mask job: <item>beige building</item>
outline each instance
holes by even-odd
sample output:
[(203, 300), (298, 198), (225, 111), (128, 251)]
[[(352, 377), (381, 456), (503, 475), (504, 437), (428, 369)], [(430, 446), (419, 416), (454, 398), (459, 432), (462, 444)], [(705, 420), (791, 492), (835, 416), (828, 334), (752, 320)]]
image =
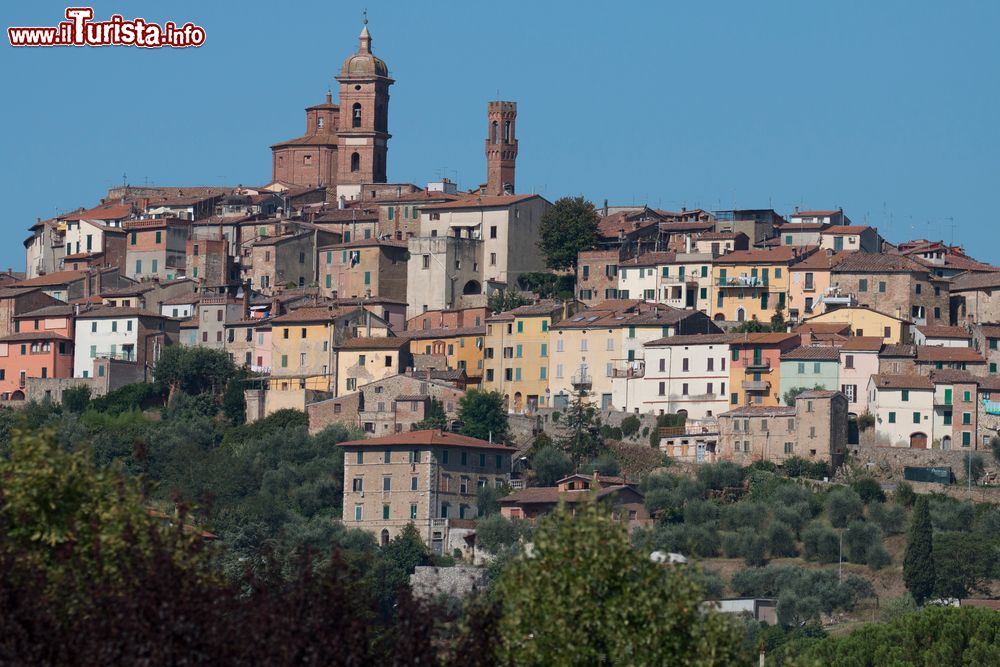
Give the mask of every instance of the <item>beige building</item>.
[(541, 216), (552, 205), (539, 195), (503, 195), (478, 197), (437, 204), (426, 204), (421, 208), (420, 235), (411, 237), (408, 242), (410, 257), (407, 269), (407, 319), (427, 310), (481, 306), (489, 287), (515, 286), (520, 273), (545, 270), (545, 263), (537, 244)]
[(798, 457), (809, 461), (830, 463), (834, 467), (839, 464), (846, 450), (848, 429), (848, 409), (846, 397), (838, 391), (810, 390), (798, 395), (795, 406), (746, 406), (718, 415), (719, 429), (718, 458), (746, 465), (758, 460), (769, 461), (782, 465), (787, 458)]
[(411, 522), (436, 554), (451, 554), (454, 548), (462, 548), (462, 537), (467, 536), (477, 515), (476, 489), (485, 486), (501, 487), (509, 483), (513, 448), (439, 430), (425, 430), (338, 443), (345, 450), (343, 520), (347, 527), (363, 529), (374, 534), (383, 546)]
[(410, 363), (409, 338), (383, 337), (372, 338), (362, 337), (348, 339), (336, 347), (336, 397), (357, 391), (359, 387), (390, 376), (401, 374)]
[(376, 295), (381, 297), (406, 300), (407, 260), (408, 251), (405, 242), (374, 239), (369, 239), (328, 246), (320, 248), (317, 262), (320, 285), (326, 295), (341, 298), (358, 298)]

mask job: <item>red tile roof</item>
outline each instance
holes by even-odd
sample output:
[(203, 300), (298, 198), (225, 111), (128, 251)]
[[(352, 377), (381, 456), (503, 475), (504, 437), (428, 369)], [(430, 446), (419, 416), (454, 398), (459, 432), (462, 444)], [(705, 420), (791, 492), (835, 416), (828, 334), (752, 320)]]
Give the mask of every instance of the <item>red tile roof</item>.
[(789, 217), (815, 217), (830, 216), (842, 213), (842, 210), (838, 209), (836, 210), (820, 210), (800, 211), (796, 211)]
[(397, 349), (405, 346), (409, 344), (409, 338), (403, 337), (380, 337), (364, 338), (360, 337), (348, 339), (336, 347), (342, 350), (346, 349), (361, 350), (392, 349)]
[(915, 328), (927, 338), (969, 339), (971, 339), (971, 333), (963, 327), (955, 326), (931, 325), (920, 325)]
[(934, 383), (927, 377), (913, 374), (909, 375), (879, 374), (871, 376), (878, 389), (903, 389), (934, 390)]
[(780, 246), (774, 248), (766, 249), (738, 250), (730, 252), (715, 259), (715, 264), (751, 264), (774, 263), (788, 263), (800, 257), (804, 258), (809, 250), (791, 246)]
[(788, 351), (781, 354), (780, 359), (784, 361), (839, 361), (840, 357), (840, 352), (837, 347), (830, 345), (822, 346), (802, 346)]
[(72, 213), (62, 218), (67, 221), (90, 220), (117, 220), (126, 218), (132, 213), (133, 209), (131, 204), (105, 204), (94, 208)]
[(345, 447), (368, 447), (403, 446), (448, 446), (497, 450), (504, 451), (514, 451), (514, 449), (501, 443), (493, 443), (463, 435), (434, 429), (400, 433), (381, 437), (341, 442), (336, 446)]
[(928, 267), (904, 255), (894, 255), (890, 254), (854, 252), (849, 254), (831, 270), (835, 273), (928, 273)]
[(841, 225), (837, 226), (836, 225), (830, 227), (822, 232), (820, 233), (825, 235), (846, 234), (859, 234), (873, 228), (866, 225)]
[(950, 347), (938, 346), (918, 345), (916, 348), (916, 358), (918, 362), (952, 362), (985, 363), (984, 357), (976, 350), (970, 347)]
[(13, 284), (12, 287), (51, 286), (61, 285), (73, 282), (82, 279), (87, 275), (87, 271), (80, 271), (66, 270), (39, 276), (35, 278), (22, 281)]
[(423, 206), (421, 210), (456, 210), (474, 208), (491, 208), (504, 207), (530, 200), (537, 197), (541, 199), (541, 195), (524, 194), (522, 195), (484, 196), (478, 196), (474, 198), (465, 198), (449, 202), (428, 204)]

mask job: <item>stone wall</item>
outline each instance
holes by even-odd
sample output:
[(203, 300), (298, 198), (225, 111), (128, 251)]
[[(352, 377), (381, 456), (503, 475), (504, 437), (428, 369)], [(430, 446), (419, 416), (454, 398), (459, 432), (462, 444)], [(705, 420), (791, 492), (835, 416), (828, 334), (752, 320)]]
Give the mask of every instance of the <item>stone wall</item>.
[[(904, 467), (950, 467), (957, 478), (965, 478), (968, 467), (969, 451), (960, 449), (945, 450), (935, 449), (917, 449), (877, 446), (861, 445), (848, 447), (849, 456), (846, 465), (856, 470), (866, 470), (872, 477), (884, 482), (895, 482), (904, 481)], [(995, 460), (987, 453), (980, 452), (986, 466), (987, 474), (997, 475), (998, 469)]]
[(414, 572), (410, 577), (410, 582), (414, 596), (419, 599), (431, 599), (442, 594), (459, 597), (485, 590), (485, 570), (481, 568), (465, 566), (444, 567), (424, 566), (417, 566)]

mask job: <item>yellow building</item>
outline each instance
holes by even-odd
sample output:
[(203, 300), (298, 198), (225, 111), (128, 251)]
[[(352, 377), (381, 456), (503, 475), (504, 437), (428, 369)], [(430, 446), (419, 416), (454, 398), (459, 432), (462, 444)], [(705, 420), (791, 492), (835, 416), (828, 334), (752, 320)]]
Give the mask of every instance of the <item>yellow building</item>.
[(845, 306), (834, 310), (830, 310), (805, 320), (806, 323), (827, 323), (831, 322), (846, 323), (850, 325), (851, 334), (855, 336), (880, 336), (886, 344), (895, 344), (908, 343), (910, 339), (910, 322), (868, 307), (856, 306)]
[(409, 349), (410, 343), (409, 338), (385, 337), (375, 338), (354, 338), (348, 339), (339, 344), (336, 349), (336, 395), (341, 396), (355, 392), (361, 386), (387, 377), (401, 374), (409, 363), (410, 355)]
[(714, 297), (710, 313), (715, 320), (736, 321), (748, 321), (755, 318), (762, 322), (769, 321), (777, 308), (786, 309), (789, 289), (789, 267), (807, 252), (796, 246), (779, 246), (774, 248), (734, 251), (715, 259), (713, 270), (713, 287)]
[(781, 354), (800, 346), (800, 334), (774, 332), (776, 333), (753, 333), (737, 334), (729, 341), (730, 351), (730, 405), (734, 407), (745, 405), (778, 406), (782, 404), (780, 369)]
[(484, 347), (487, 330), (486, 326), (456, 328), (454, 329), (445, 328), (408, 330), (405, 334), (411, 339), (410, 353), (414, 355), (430, 355), (443, 357), (447, 370), (464, 370), (471, 383), (479, 384), (482, 380), (484, 369)]
[(831, 269), (847, 256), (847, 252), (835, 252), (831, 250), (821, 249), (789, 267), (790, 280), (786, 311), (787, 319), (791, 321), (798, 321), (823, 312), (836, 300), (842, 298), (837, 290), (831, 288)]
[[(383, 337), (388, 335), (389, 325), (382, 319), (361, 307), (335, 308), (330, 306), (301, 307), (271, 320), (272, 368), (268, 384), (269, 393), (266, 414), (273, 412), (271, 405), (304, 409), (306, 392), (331, 392), (334, 388), (332, 377), (335, 368), (334, 348), (347, 339), (357, 337)], [(269, 396), (279, 392), (291, 393), (286, 397)]]
[(543, 301), (537, 304), (523, 306), (488, 318), (484, 354), (484, 373), (482, 385), (485, 390), (496, 391), (504, 396), (510, 411), (516, 413), (533, 412), (538, 408), (550, 407), (547, 395), (549, 375), (549, 328), (561, 320), (565, 305), (554, 301)]

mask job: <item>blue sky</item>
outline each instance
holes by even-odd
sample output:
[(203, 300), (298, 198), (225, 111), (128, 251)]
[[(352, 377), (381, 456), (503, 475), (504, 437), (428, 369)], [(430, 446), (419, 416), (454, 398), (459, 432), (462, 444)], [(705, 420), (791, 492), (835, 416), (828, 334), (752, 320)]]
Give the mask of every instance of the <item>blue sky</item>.
[[(849, 1), (553, 2), (183, 2), (162, 2), (94, 2), (97, 19), (116, 13), (162, 23), (191, 21), (206, 28), (207, 43), (199, 49), (71, 48), (17, 50), (0, 46), (0, 69), (5, 227), (11, 241), (0, 246), (0, 266), (24, 267), (22, 239), (34, 218), (95, 203), (124, 173), (133, 185), (262, 184), (270, 179), (270, 144), (303, 133), (304, 107), (321, 101), (345, 57), (356, 49), (362, 9), (368, 7), (374, 52), (387, 62), (395, 79), (390, 106), (389, 180), (422, 184), (446, 174), (465, 188), (483, 181), (486, 101), (499, 97), (519, 102), (517, 190), (542, 193), (551, 200), (567, 194), (668, 208), (843, 207), (854, 221), (877, 225), (890, 240), (917, 237), (952, 239), (980, 259), (1000, 263), (992, 204), (1000, 178), (1000, 39), (1000, 2)], [(37, 1), (4, 7), (4, 25), (56, 25), (66, 4)]]

